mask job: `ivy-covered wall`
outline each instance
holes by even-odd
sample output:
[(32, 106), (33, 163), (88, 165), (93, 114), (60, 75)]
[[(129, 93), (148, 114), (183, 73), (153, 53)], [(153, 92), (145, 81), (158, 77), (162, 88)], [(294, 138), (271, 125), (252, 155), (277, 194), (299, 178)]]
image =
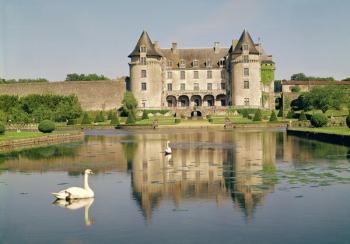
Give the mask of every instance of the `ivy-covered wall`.
[(261, 80), (264, 85), (268, 85), (272, 83), (275, 79), (275, 64), (273, 63), (262, 63), (261, 66)]

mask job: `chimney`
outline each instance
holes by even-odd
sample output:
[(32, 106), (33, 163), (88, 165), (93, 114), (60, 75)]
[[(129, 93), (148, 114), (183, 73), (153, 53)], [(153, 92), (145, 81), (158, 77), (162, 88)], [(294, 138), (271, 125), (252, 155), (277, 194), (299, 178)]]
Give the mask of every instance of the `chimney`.
[(214, 47), (214, 52), (217, 53), (219, 53), (220, 47), (220, 42), (214, 42), (214, 46), (213, 49)]
[(177, 43), (175, 42), (173, 42), (171, 47), (172, 53), (176, 53), (175, 52), (177, 49)]
[(154, 41), (153, 45), (156, 50), (157, 50), (161, 47), (159, 47), (159, 42), (158, 41)]

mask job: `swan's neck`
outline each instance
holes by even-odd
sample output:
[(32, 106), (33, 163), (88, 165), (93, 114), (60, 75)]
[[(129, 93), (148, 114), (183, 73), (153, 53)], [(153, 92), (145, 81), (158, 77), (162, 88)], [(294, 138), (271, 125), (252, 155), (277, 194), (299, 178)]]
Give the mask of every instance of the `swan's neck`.
[(88, 174), (85, 173), (84, 176), (84, 188), (87, 190), (91, 190), (90, 186), (89, 188), (88, 179)]

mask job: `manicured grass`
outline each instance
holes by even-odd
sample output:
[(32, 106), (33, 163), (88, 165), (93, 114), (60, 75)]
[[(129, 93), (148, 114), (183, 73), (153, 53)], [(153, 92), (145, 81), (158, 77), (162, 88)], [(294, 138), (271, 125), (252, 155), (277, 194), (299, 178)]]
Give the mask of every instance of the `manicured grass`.
[(152, 125), (154, 120), (158, 120), (158, 125), (171, 125), (175, 124), (175, 118), (173, 117), (153, 117), (148, 119), (136, 121), (136, 125)]
[(14, 140), (19, 139), (35, 138), (43, 136), (46, 136), (54, 133), (55, 132), (46, 134), (41, 132), (26, 132), (26, 131), (21, 132), (17, 132), (7, 131), (4, 135), (0, 135), (0, 141)]
[(313, 128), (309, 128), (302, 127), (298, 128), (290, 128), (290, 130), (299, 131), (312, 132), (316, 132), (329, 134), (344, 135), (350, 135), (350, 128), (346, 127), (329, 127)]
[(244, 124), (257, 123), (259, 122), (255, 122), (247, 118), (244, 118), (240, 116), (233, 116), (229, 117), (223, 116), (212, 116), (210, 120), (212, 124), (223, 124), (225, 123), (225, 119), (227, 118), (233, 123), (239, 123)]

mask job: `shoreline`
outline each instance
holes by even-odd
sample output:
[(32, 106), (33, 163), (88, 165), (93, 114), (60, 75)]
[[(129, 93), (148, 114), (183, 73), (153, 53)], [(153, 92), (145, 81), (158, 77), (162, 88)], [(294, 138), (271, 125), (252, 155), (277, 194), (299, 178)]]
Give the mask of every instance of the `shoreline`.
[(335, 131), (334, 133), (318, 131), (313, 131), (312, 129), (314, 128), (291, 128), (287, 129), (287, 135), (297, 136), (302, 138), (314, 140), (324, 142), (340, 145), (346, 146), (350, 147), (350, 135), (337, 133)]
[(78, 133), (74, 132), (76, 133), (66, 132), (68, 133), (57, 134), (45, 135), (37, 137), (26, 138), (18, 139), (13, 139), (2, 141), (0, 141), (0, 152), (7, 152), (16, 150), (21, 149), (31, 148), (43, 146), (47, 145), (51, 145), (78, 141), (82, 141), (84, 138), (84, 133), (82, 132)]

